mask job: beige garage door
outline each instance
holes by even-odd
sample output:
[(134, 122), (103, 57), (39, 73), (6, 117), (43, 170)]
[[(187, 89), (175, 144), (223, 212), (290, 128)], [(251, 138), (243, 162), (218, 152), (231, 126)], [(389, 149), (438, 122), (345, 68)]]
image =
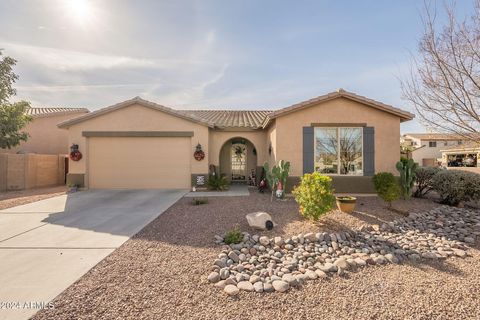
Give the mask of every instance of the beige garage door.
[(89, 188), (131, 188), (135, 189), (148, 188), (190, 188), (190, 153), (191, 145), (190, 138), (182, 137), (93, 137), (89, 138), (88, 166)]

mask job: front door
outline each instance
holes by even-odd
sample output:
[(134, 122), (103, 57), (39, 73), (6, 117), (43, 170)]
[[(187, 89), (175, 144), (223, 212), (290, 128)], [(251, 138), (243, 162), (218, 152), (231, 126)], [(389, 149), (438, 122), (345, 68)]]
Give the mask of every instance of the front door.
[(231, 150), (231, 181), (246, 181), (247, 162), (247, 149), (245, 143), (233, 143)]

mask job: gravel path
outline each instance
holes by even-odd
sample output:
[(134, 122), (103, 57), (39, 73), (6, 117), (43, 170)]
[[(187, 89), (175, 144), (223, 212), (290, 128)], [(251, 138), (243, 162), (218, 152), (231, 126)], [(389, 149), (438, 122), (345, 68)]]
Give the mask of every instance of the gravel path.
[[(268, 195), (253, 194), (249, 197), (211, 198), (206, 205), (192, 206), (189, 199), (182, 199), (55, 299), (55, 310), (41, 310), (34, 319), (222, 319), (344, 319), (348, 318), (367, 319), (480, 319), (480, 252), (478, 247), (468, 250), (473, 256), (465, 259), (453, 259), (417, 264), (374, 266), (355, 273), (350, 273), (347, 278), (336, 277), (326, 280), (310, 281), (300, 289), (292, 289), (286, 294), (275, 293), (263, 294), (241, 292), (237, 298), (227, 298), (223, 291), (208, 283), (206, 277), (210, 273), (211, 264), (222, 248), (213, 244), (213, 236), (233, 227), (237, 223), (242, 231), (255, 232), (246, 225), (244, 215), (252, 211), (263, 210), (270, 212), (279, 226), (276, 230), (262, 233), (269, 236), (278, 235), (287, 236), (308, 232), (348, 230), (368, 223), (377, 224), (381, 221), (390, 221), (400, 216), (383, 208), (383, 203), (375, 197), (359, 198), (358, 212), (350, 216), (335, 212), (322, 219), (320, 225), (314, 225), (299, 218), (294, 200), (270, 202)], [(397, 208), (410, 211), (431, 209), (437, 205), (429, 200), (414, 199), (408, 202), (399, 201), (395, 204)]]
[(16, 206), (30, 203), (64, 194), (65, 194), (67, 189), (66, 186), (57, 186), (55, 187), (51, 187), (31, 189), (27, 190), (15, 191), (0, 192), (0, 210)]

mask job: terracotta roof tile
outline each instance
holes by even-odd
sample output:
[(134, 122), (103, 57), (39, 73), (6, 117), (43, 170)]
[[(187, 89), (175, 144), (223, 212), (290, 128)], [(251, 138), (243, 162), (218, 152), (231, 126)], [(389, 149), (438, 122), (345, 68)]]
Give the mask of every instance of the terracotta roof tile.
[(26, 113), (29, 115), (34, 116), (45, 116), (57, 114), (70, 113), (85, 112), (89, 112), (89, 110), (85, 108), (79, 108), (57, 107), (33, 107), (28, 109)]
[(256, 129), (261, 127), (266, 118), (272, 111), (266, 110), (257, 110), (253, 111), (247, 110), (179, 110), (185, 113), (215, 124), (216, 127), (231, 127), (252, 128)]

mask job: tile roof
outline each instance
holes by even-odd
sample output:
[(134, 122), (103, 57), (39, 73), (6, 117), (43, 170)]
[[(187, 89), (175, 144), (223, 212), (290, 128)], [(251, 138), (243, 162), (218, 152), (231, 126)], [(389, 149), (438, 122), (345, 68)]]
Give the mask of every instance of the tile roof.
[(203, 119), (208, 122), (214, 123), (216, 127), (229, 127), (250, 128), (257, 129), (262, 127), (262, 125), (266, 118), (272, 111), (268, 110), (180, 110), (187, 114)]
[(402, 136), (404, 137), (411, 137), (416, 139), (425, 140), (465, 140), (465, 138), (457, 134), (439, 133), (407, 133)]
[(35, 117), (38, 116), (44, 116), (61, 114), (70, 113), (85, 112), (89, 112), (89, 110), (85, 108), (78, 108), (58, 107), (34, 107), (27, 109), (27, 114)]

